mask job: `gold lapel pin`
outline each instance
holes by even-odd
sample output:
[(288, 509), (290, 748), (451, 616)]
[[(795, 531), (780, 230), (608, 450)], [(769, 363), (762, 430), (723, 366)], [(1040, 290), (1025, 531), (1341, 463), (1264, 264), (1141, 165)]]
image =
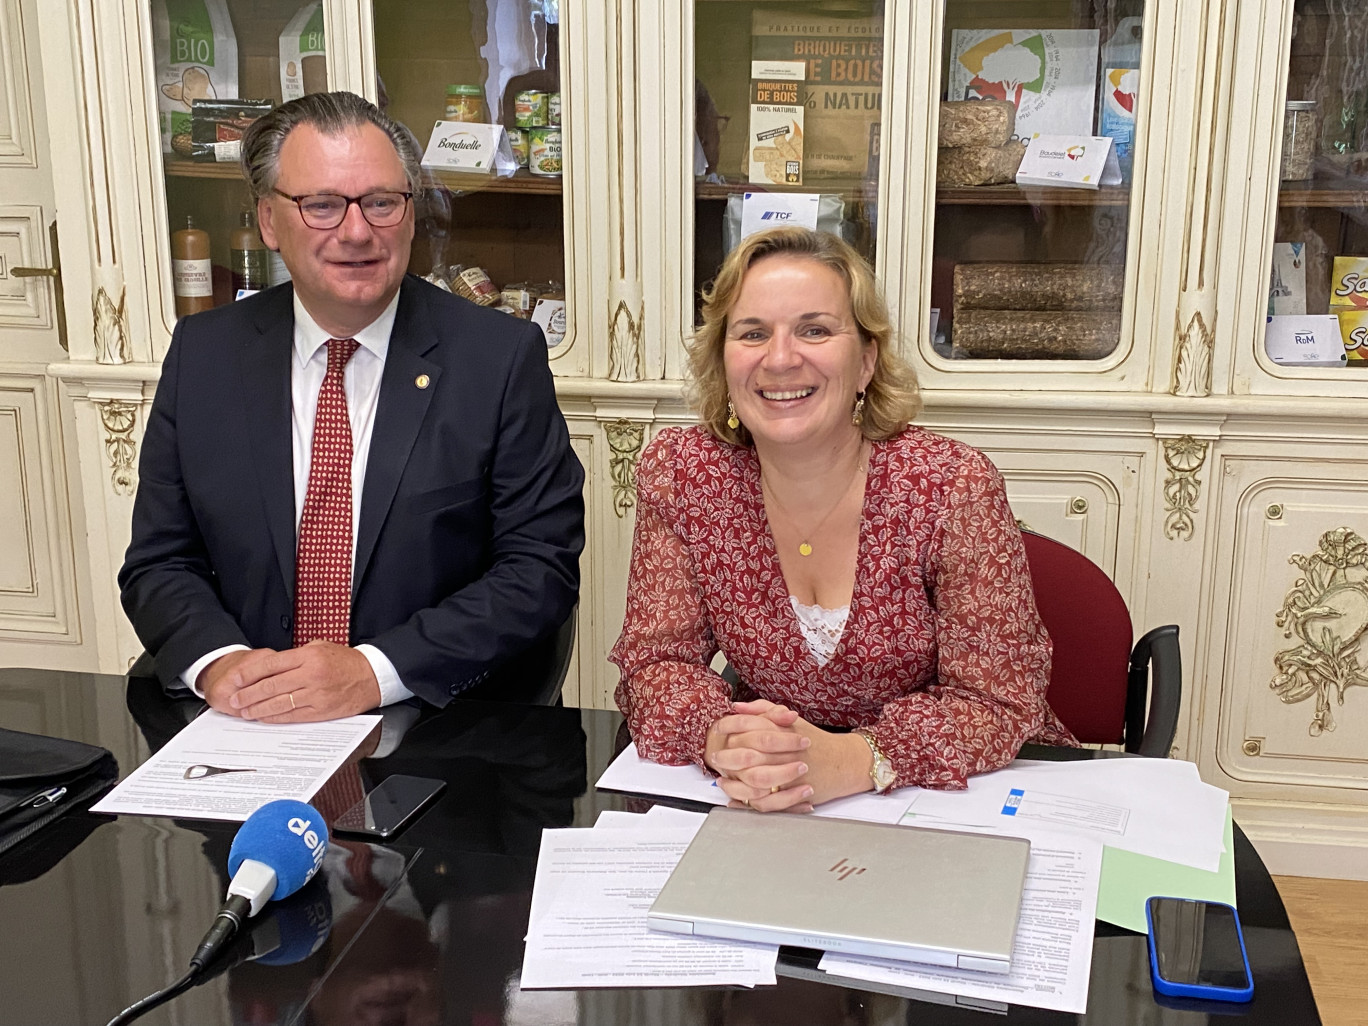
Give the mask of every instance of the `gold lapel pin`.
[(425, 389), (429, 386), (430, 380), (429, 376), (425, 374), (420, 374), (415, 380), (415, 385), (420, 389)]

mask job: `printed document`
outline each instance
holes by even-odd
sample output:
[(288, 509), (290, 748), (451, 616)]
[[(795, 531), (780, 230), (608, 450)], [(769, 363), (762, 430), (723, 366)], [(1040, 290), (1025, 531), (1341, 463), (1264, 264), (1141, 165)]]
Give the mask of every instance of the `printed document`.
[(234, 821), (244, 821), (261, 805), (280, 798), (308, 801), (380, 724), (380, 715), (362, 715), (324, 722), (289, 724), (268, 724), (245, 720), (210, 710), (196, 718), (92, 808), (94, 812)]
[(833, 976), (951, 994), (989, 1002), (998, 1001), (1075, 1013), (1086, 1012), (1102, 851), (1101, 843), (1088, 838), (1056, 836), (1048, 845), (1033, 842), (1009, 973), (1005, 976), (842, 954), (825, 953), (818, 966)]
[[(726, 805), (729, 800), (714, 779), (697, 766), (666, 766), (640, 758), (634, 743), (628, 745), (600, 777), (595, 786), (607, 790), (679, 798), (715, 805)], [(854, 795), (824, 803), (814, 810), (813, 815), (886, 823), (898, 823), (914, 796), (914, 789), (902, 788), (885, 795), (869, 793)]]
[(619, 825), (609, 828), (544, 830), (538, 859), (521, 980), (521, 988), (650, 987), (774, 984), (778, 946), (706, 939), (651, 931), (646, 924), (649, 908), (695, 834), (697, 827)]
[(1184, 761), (1140, 758), (1116, 758), (1061, 762), (1017, 760), (1001, 770), (972, 776), (965, 791), (912, 790), (910, 806), (903, 820), (905, 825), (987, 827), (994, 832), (1036, 839), (1051, 839), (1063, 834), (1089, 837), (1112, 847), (1213, 872), (1218, 869), (1224, 849), (1223, 830), (1229, 793), (1200, 781), (1195, 765)]

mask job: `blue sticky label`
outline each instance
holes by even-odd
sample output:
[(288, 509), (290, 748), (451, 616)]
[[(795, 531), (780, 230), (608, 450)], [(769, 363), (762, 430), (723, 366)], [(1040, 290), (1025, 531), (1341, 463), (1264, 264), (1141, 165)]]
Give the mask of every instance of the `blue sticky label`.
[(1011, 789), (1002, 809), (1002, 814), (1008, 816), (1014, 816), (1017, 812), (1022, 800), (1024, 796), (1024, 790), (1020, 789)]

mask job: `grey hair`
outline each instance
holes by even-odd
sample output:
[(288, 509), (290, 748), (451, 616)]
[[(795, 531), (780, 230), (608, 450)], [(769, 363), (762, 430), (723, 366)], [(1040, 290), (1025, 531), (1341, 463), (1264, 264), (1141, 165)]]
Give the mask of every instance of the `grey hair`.
[(417, 197), (422, 191), (421, 156), (409, 131), (366, 99), (352, 92), (337, 91), (312, 93), (280, 105), (251, 124), (242, 137), (240, 167), (256, 199), (270, 195), (278, 178), (280, 152), (287, 136), (299, 125), (309, 124), (323, 134), (332, 136), (369, 123), (381, 129), (391, 141), (404, 168), (410, 191)]

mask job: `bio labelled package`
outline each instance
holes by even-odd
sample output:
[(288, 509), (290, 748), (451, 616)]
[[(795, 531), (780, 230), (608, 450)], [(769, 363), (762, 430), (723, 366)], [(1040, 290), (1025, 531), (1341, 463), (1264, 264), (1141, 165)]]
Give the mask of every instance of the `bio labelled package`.
[(172, 145), (177, 136), (184, 136), (178, 152), (188, 153), (193, 101), (197, 99), (225, 99), (238, 97), (239, 77), (237, 44), (226, 0), (152, 0), (154, 58), (162, 151), (167, 154), (178, 148)]
[(323, 14), (319, 0), (314, 0), (298, 10), (279, 36), (280, 80), (283, 100), (288, 102), (310, 93), (326, 90), (326, 46)]

